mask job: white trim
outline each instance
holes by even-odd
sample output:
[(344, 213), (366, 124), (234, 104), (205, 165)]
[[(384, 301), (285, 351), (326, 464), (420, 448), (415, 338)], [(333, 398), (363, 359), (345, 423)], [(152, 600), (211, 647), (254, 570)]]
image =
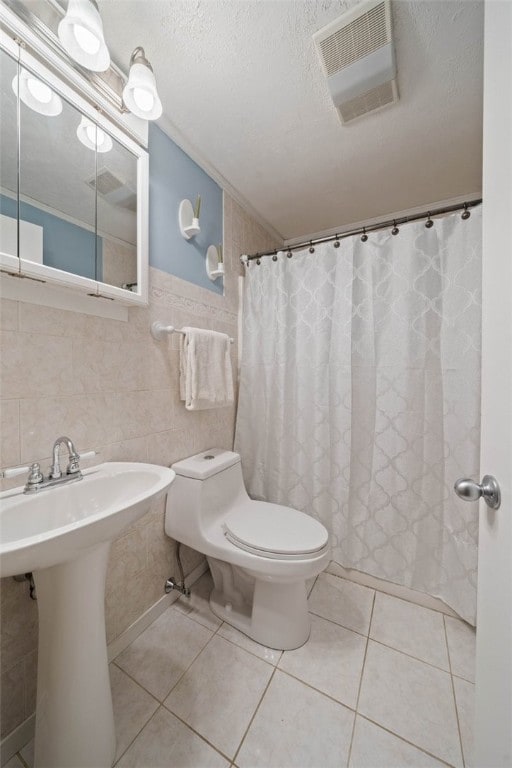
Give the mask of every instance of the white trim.
[(317, 232), (306, 234), (299, 237), (291, 238), (284, 241), (284, 247), (290, 246), (307, 241), (329, 237), (355, 229), (359, 229), (370, 224), (376, 224), (387, 221), (393, 218), (397, 218), (416, 215), (432, 209), (453, 205), (457, 205), (473, 199), (478, 199), (483, 195), (481, 191), (466, 194), (451, 198), (440, 200), (400, 211), (395, 211), (368, 219), (350, 223), (334, 228)]
[[(94, 108), (90, 102), (23, 48), (19, 47), (18, 59), (22, 65), (33, 72), (66, 100), (99, 125), (135, 157), (137, 165), (137, 292), (125, 290), (44, 265), (38, 265), (25, 259), (12, 270), (16, 273), (21, 269), (24, 275), (47, 281), (53, 285), (75, 288), (79, 291), (97, 295), (102, 295), (126, 305), (148, 305), (148, 242), (149, 158), (147, 150), (142, 147), (107, 116)], [(12, 49), (12, 41), (6, 33), (0, 29), (0, 48)], [(46, 301), (28, 298), (33, 292), (24, 293), (25, 298), (18, 299), (49, 306), (54, 306), (48, 303), (50, 294), (46, 292)], [(112, 318), (112, 312), (106, 315), (102, 311), (94, 313), (90, 301), (83, 311)], [(44, 56), (46, 49), (42, 42), (39, 48), (34, 42), (34, 50)], [(0, 4), (0, 22), (4, 11), (11, 13)], [(6, 257), (2, 256), (2, 265), (11, 269), (11, 265), (5, 262)], [(78, 78), (79, 87), (86, 91), (80, 78)], [(69, 307), (56, 304), (62, 308)]]
[(280, 242), (283, 242), (283, 235), (276, 230), (252, 205), (222, 174), (181, 132), (169, 119), (165, 114), (156, 123), (173, 142), (178, 146), (208, 175), (233, 199), (244, 208), (244, 209), (252, 218), (264, 228), (267, 233)]
[[(155, 603), (123, 632), (120, 636), (114, 639), (107, 647), (108, 659), (109, 663), (114, 659), (159, 617), (163, 612), (179, 598), (179, 592), (172, 592), (161, 598)], [(0, 742), (0, 765), (5, 765), (13, 756), (27, 745), (34, 736), (35, 730), (35, 712)], [(206, 558), (202, 563), (195, 568), (185, 579), (187, 586), (192, 586), (208, 569)], [(170, 637), (169, 642), (173, 642)]]
[(326, 570), (327, 573), (376, 590), (426, 608), (440, 612), (451, 617), (460, 618), (458, 614), (450, 608), (440, 599), (404, 586), (395, 584), (362, 572), (352, 569), (348, 569), (331, 560)]
[[(181, 596), (177, 590), (163, 596), (144, 613), (137, 619), (120, 635), (109, 644), (107, 649), (109, 662), (113, 661), (126, 648)], [(208, 570), (208, 565), (205, 558), (185, 579), (186, 585), (190, 587)], [(170, 637), (169, 642), (173, 642)]]
[[(0, 298), (4, 298), (19, 301), (97, 316), (124, 321), (128, 321), (128, 307), (119, 302), (88, 295), (60, 285), (52, 285), (27, 278), (21, 278), (0, 272)], [(2, 262), (6, 257), (2, 255)], [(94, 286), (99, 285), (93, 282)]]

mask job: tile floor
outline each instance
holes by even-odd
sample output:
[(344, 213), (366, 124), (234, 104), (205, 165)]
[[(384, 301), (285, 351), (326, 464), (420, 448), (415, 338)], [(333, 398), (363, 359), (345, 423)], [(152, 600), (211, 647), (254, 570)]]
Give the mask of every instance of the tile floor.
[[(117, 733), (116, 767), (127, 768), (423, 768), (471, 766), (474, 651), (475, 633), (466, 623), (328, 574), (321, 574), (312, 586), (309, 599), (312, 622), (311, 639), (302, 649), (282, 653), (261, 647), (215, 617), (207, 606), (211, 581), (208, 573), (195, 586), (190, 601), (181, 598), (110, 664)], [(9, 768), (32, 765), (32, 744), (8, 763)]]

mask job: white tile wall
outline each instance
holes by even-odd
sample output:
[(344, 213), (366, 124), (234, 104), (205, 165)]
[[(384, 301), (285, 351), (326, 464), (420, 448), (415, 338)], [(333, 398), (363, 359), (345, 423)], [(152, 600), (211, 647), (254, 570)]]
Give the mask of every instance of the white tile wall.
[[(231, 199), (225, 195), (224, 220), (225, 296), (221, 296), (154, 269), (150, 269), (149, 307), (130, 309), (128, 323), (9, 300), (1, 301), (0, 400), (0, 468), (39, 460), (44, 468), (49, 465), (52, 443), (59, 434), (70, 435), (79, 450), (99, 449), (100, 455), (83, 466), (109, 460), (149, 461), (165, 465), (214, 445), (231, 449), (234, 429), (234, 407), (188, 414), (178, 397), (178, 337), (156, 343), (149, 334), (150, 323), (157, 319), (176, 326), (193, 325), (224, 331), (236, 339), (237, 329), (239, 254), (276, 247), (276, 242)], [(108, 640), (112, 641), (163, 595), (163, 581), (175, 571), (173, 545), (163, 532), (164, 502), (162, 498), (139, 523), (129, 529), (113, 544), (107, 581), (106, 610)], [(2, 580), (1, 635), (2, 736), (6, 735), (34, 711), (37, 631), (37, 607), (28, 597), (28, 585)], [(201, 556), (184, 547), (182, 556), (187, 574), (200, 562)], [(238, 346), (234, 343), (232, 352), (234, 371)], [(19, 477), (10, 485), (20, 485)]]

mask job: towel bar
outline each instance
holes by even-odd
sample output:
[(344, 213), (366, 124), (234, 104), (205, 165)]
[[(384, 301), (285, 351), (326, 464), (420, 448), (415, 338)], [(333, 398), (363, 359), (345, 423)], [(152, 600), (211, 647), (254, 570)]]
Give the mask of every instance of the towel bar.
[[(178, 329), (171, 325), (165, 325), (159, 321), (154, 321), (151, 325), (150, 331), (152, 336), (155, 340), (160, 341), (164, 340), (167, 335), (173, 333), (179, 333), (185, 335), (185, 331)], [(228, 341), (232, 344), (234, 343), (234, 339), (230, 337)]]

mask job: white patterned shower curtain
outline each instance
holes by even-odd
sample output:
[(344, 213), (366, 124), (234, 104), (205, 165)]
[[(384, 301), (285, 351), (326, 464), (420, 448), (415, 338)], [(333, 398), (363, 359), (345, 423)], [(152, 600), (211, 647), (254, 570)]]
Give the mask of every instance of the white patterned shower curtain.
[(430, 230), (420, 221), (402, 226), (396, 237), (386, 230), (372, 233), (364, 244), (358, 236), (342, 240), (338, 249), (330, 242), (316, 245), (313, 255), (306, 250), (251, 264), (245, 279), (242, 362), (235, 448), (242, 456), (246, 483), (251, 496), (291, 506), (317, 517), (330, 531), (334, 562), (441, 598), (467, 621), (475, 624), (478, 520), (478, 507), (459, 500), (453, 492), (454, 481), (461, 476), (479, 477), (480, 408), (481, 260), (481, 208), (476, 208), (465, 222), (459, 212), (437, 219)]

